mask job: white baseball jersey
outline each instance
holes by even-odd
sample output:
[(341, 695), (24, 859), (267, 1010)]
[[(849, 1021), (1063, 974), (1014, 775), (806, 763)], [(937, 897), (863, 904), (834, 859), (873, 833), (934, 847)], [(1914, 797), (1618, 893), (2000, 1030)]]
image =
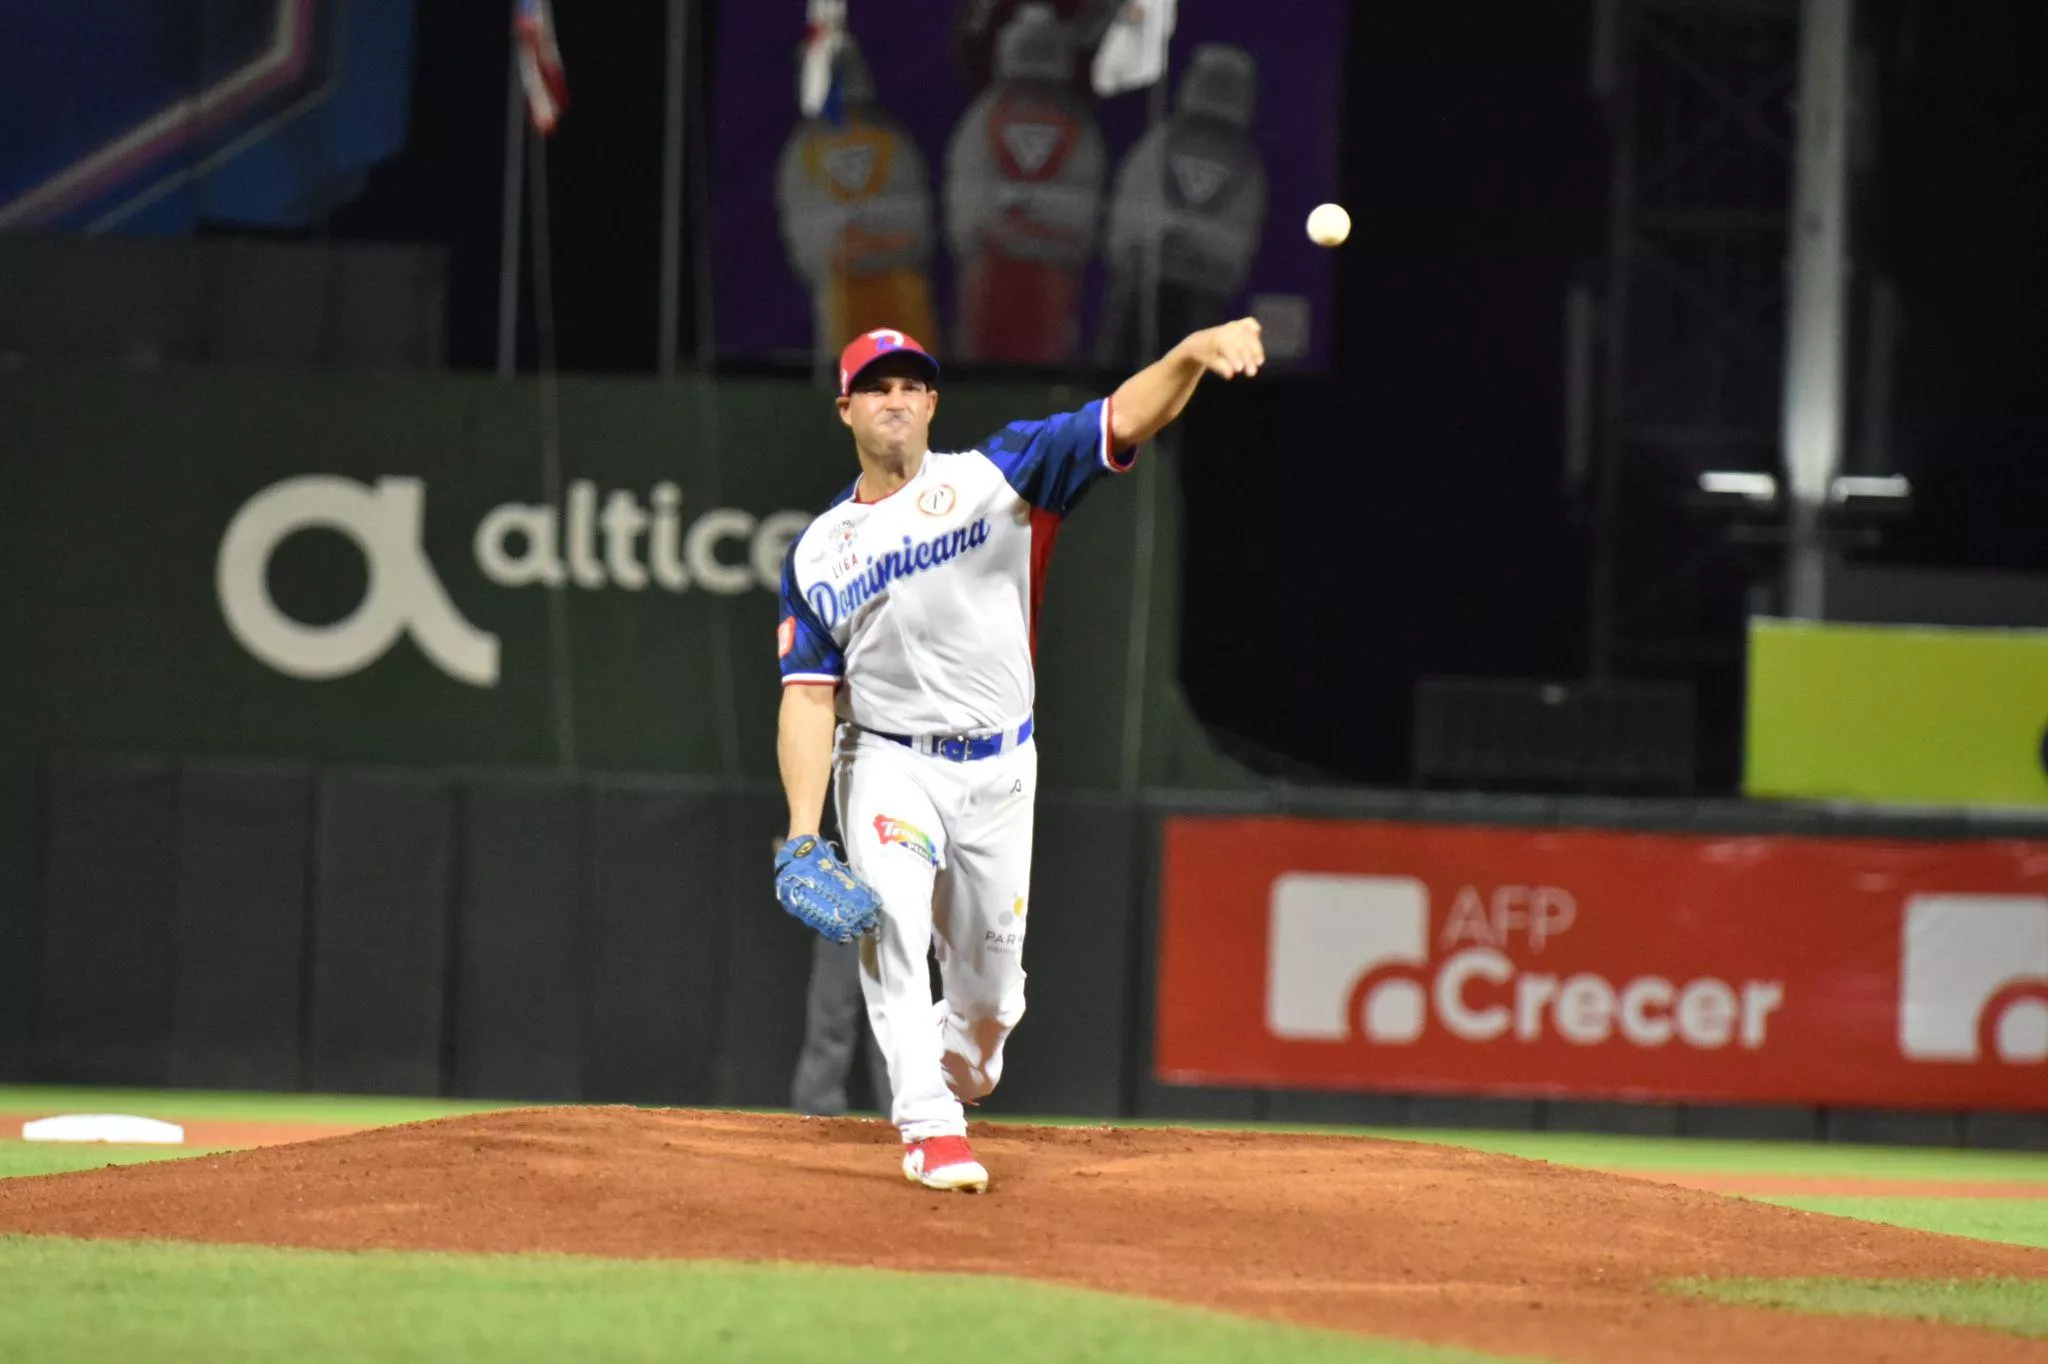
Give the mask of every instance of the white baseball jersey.
[(840, 718), (881, 733), (917, 736), (976, 734), (1012, 729), (1030, 714), (1034, 696), (1033, 650), (1044, 577), (1060, 522), (1099, 476), (1131, 468), (1133, 455), (1119, 456), (1110, 439), (1110, 405), (1106, 399), (1045, 420), (1012, 424), (967, 453), (929, 453), (905, 487), (871, 503), (855, 498), (858, 482), (796, 539), (784, 564), (779, 649), (784, 684), (838, 685), (835, 707)]

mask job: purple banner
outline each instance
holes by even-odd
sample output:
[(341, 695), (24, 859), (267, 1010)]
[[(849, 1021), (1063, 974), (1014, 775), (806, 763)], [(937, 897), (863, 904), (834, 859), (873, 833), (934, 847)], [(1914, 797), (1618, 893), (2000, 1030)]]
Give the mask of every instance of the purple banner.
[[(801, 0), (726, 6), (718, 25), (713, 143), (716, 342), (721, 355), (829, 366), (851, 336), (882, 325), (910, 332), (948, 362), (1128, 369), (1191, 329), (1248, 313), (1260, 316), (1274, 363), (1316, 368), (1329, 361), (1332, 259), (1304, 230), (1309, 211), (1335, 194), (1345, 28), (1343, 0), (1289, 0), (1280, 12), (1236, 0), (1180, 0), (1169, 52), (1161, 121), (1151, 124), (1152, 89), (1097, 96), (1120, 43), (1139, 47), (1136, 5), (1114, 0), (850, 0), (841, 122), (803, 118), (797, 96), (806, 15)], [(1157, 330), (1148, 336), (1146, 305), (1156, 286)]]

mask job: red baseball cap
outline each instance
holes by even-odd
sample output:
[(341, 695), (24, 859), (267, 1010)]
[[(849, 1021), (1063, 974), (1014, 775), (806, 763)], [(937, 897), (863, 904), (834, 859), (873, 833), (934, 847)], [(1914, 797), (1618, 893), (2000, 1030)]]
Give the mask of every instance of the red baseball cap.
[(931, 379), (935, 381), (939, 373), (938, 362), (913, 338), (899, 330), (883, 328), (870, 331), (856, 338), (843, 349), (839, 369), (841, 397), (849, 394), (855, 381), (863, 370), (884, 356), (906, 352), (919, 357), (929, 369)]

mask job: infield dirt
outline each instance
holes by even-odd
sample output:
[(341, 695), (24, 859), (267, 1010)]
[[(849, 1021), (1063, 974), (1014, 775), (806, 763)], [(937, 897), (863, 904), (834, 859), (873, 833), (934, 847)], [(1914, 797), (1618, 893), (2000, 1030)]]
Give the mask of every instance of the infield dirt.
[(1927, 1364), (2043, 1360), (2048, 1345), (1969, 1328), (1910, 1321), (1805, 1316), (1691, 1300), (1664, 1287), (1685, 1277), (2048, 1278), (2048, 1253), (1825, 1217), (1656, 1182), (1435, 1145), (1336, 1137), (1149, 1129), (977, 1126), (971, 1137), (996, 1182), (986, 1197), (925, 1192), (900, 1178), (895, 1132), (880, 1122), (602, 1107), (529, 1110), (467, 1116), (193, 1159), (0, 1181), (0, 1232), (316, 1247), (787, 1261), (1020, 1276), (1346, 1330), (1587, 1363), (1911, 1360)]

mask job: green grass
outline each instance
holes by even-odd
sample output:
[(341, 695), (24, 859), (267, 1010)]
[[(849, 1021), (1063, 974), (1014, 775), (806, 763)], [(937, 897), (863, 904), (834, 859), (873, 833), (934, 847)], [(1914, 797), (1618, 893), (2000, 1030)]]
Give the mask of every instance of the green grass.
[(1982, 1327), (2020, 1336), (2048, 1338), (2048, 1278), (2027, 1280), (1877, 1280), (1816, 1278), (1788, 1279), (1687, 1280), (1671, 1286), (1678, 1291), (1723, 1302), (1779, 1308), (1805, 1313), (1903, 1318)]
[(1788, 1143), (1585, 1134), (1374, 1129), (1363, 1134), (1393, 1139), (1436, 1142), (1586, 1168), (1614, 1171), (1681, 1172), (1950, 1181), (2048, 1181), (2048, 1153), (1810, 1143)]
[[(1489, 1357), (1307, 1330), (1017, 1280), (786, 1266), (281, 1251), (251, 1248), (0, 1238), (0, 1276), (11, 1305), (0, 1317), (0, 1359), (178, 1359), (417, 1360), (705, 1359), (740, 1364), (780, 1359), (855, 1360), (925, 1351), (932, 1340), (974, 1340), (974, 1352), (1021, 1364), (1042, 1360), (1362, 1361), (1366, 1364), (1446, 1364)], [(2048, 1181), (2048, 1154), (1542, 1133), (1301, 1127), (1266, 1129), (1436, 1142), (1594, 1169), (1950, 1181)], [(2048, 1338), (2048, 1281), (1733, 1280), (1673, 1285), (1695, 1295), (1806, 1312), (1925, 1318)], [(108, 1111), (223, 1121), (385, 1124), (506, 1108), (498, 1103), (366, 1097), (0, 1087), (0, 1113)], [(1759, 1201), (1961, 1236), (2048, 1248), (2048, 1199), (1795, 1196)], [(195, 1148), (67, 1146), (0, 1141), (0, 1178), (200, 1155)]]
[(35, 1143), (16, 1141), (0, 1141), (0, 1178), (42, 1175), (212, 1154), (212, 1148), (87, 1144)]
[[(1782, 1142), (1612, 1134), (1352, 1126), (1219, 1120), (1185, 1121), (1119, 1119), (1114, 1126), (1148, 1128), (1166, 1127), (1364, 1137), (1438, 1144), (1512, 1155), (1576, 1167), (1621, 1172), (1680, 1172), (1996, 1182), (2038, 1181), (2048, 1185), (2048, 1153), (1808, 1142)], [(1048, 1125), (1101, 1126), (1100, 1118), (996, 1117), (990, 1121)]]
[(2048, 1198), (2023, 1199), (1802, 1196), (1774, 1196), (1760, 1197), (1760, 1201), (1827, 1214), (1964, 1237), (2048, 1249)]
[(720, 1263), (303, 1251), (0, 1237), (0, 1283), (6, 1283), (9, 1308), (0, 1315), (0, 1358), (12, 1360), (204, 1361), (283, 1358), (295, 1361), (474, 1361), (657, 1360), (848, 1362), (932, 1356), (1002, 1359), (1007, 1364), (1171, 1360), (1200, 1364), (1340, 1364), (1493, 1364), (1497, 1357), (1361, 1338), (1012, 1279)]

